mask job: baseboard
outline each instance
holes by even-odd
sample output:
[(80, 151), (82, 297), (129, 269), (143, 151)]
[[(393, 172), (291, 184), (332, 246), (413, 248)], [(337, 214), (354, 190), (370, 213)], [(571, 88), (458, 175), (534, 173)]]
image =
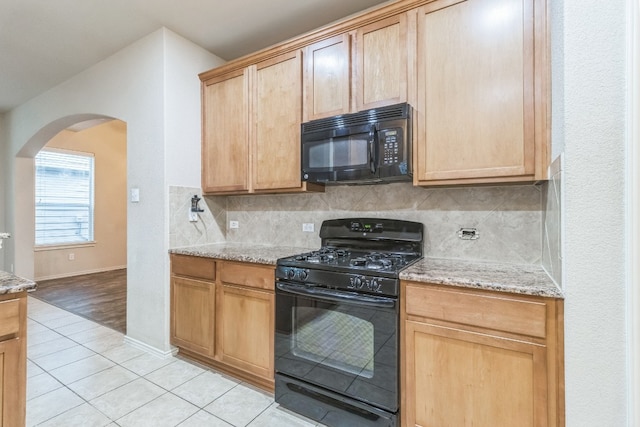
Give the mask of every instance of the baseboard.
[(69, 273), (65, 273), (56, 275), (37, 277), (33, 280), (37, 281), (35, 282), (40, 281), (72, 277), (89, 274), (99, 273), (118, 270), (125, 269), (127, 268), (126, 264), (121, 266), (114, 266), (101, 268)]
[(165, 359), (173, 357), (178, 353), (178, 348), (174, 347), (167, 351), (163, 351), (159, 349), (149, 345), (143, 342), (130, 337), (127, 334), (124, 338), (124, 342), (147, 353), (151, 354), (160, 358)]

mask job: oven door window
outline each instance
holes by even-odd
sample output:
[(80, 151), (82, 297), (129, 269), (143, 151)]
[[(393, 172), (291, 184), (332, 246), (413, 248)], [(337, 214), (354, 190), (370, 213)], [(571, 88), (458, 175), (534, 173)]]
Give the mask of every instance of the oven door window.
[(374, 370), (374, 327), (371, 322), (350, 313), (313, 307), (292, 307), (293, 338), (291, 352), (295, 357), (305, 359), (319, 366), (323, 365), (354, 375), (366, 378), (372, 378)]
[(296, 295), (276, 290), (276, 355), (275, 366), (277, 372), (392, 411), (397, 410), (398, 368), (398, 358), (397, 354), (398, 338), (397, 334), (398, 320), (397, 304), (387, 308), (368, 307), (358, 304), (323, 300), (319, 298)]

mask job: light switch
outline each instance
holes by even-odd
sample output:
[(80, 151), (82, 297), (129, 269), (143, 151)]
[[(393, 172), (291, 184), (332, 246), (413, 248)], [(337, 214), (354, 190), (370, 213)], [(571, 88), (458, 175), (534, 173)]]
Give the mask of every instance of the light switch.
[(140, 201), (140, 195), (139, 188), (132, 188), (130, 192), (130, 196), (131, 202), (136, 203)]

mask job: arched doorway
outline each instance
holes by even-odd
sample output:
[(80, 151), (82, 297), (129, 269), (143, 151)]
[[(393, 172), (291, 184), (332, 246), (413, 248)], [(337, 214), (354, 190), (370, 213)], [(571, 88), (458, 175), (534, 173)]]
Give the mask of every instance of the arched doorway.
[[(127, 128), (125, 122), (110, 117), (95, 115), (78, 115), (61, 119), (46, 126), (36, 134), (19, 154), (25, 155), (20, 161), (24, 163), (30, 162), (29, 167), (19, 168), (34, 171), (34, 159), (39, 146), (45, 154), (44, 158), (52, 156), (58, 160), (69, 158), (90, 159), (92, 172), (91, 221), (85, 225), (93, 230), (90, 237), (69, 242), (62, 240), (43, 240), (40, 232), (35, 240), (36, 245), (24, 238), (27, 230), (32, 234), (37, 227), (60, 227), (54, 223), (69, 220), (72, 211), (65, 213), (66, 209), (74, 209), (71, 204), (60, 203), (59, 195), (43, 200), (42, 188), (36, 192), (33, 172), (29, 178), (26, 173), (15, 171), (24, 175), (17, 181), (23, 203), (32, 203), (32, 207), (22, 209), (20, 241), (15, 244), (31, 245), (34, 277), (41, 287), (32, 296), (121, 332), (126, 333), (127, 209)], [(64, 184), (73, 173), (73, 167), (58, 163), (39, 168), (39, 180), (54, 179), (52, 192), (57, 192), (55, 186)], [(111, 292), (105, 294), (98, 289), (111, 286)], [(51, 231), (55, 234), (60, 230), (56, 229)], [(52, 215), (51, 219), (42, 217)], [(38, 221), (34, 212), (38, 212)]]

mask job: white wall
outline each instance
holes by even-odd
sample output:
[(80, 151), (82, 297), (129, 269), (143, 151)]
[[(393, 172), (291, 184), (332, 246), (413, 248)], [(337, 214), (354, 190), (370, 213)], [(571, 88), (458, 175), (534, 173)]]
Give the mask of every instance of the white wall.
[[(140, 203), (129, 203), (127, 218), (128, 309), (127, 330), (129, 340), (140, 342), (165, 353), (169, 351), (168, 316), (168, 250), (165, 162), (169, 144), (177, 143), (165, 134), (167, 128), (180, 127), (188, 134), (199, 134), (199, 124), (191, 120), (182, 123), (184, 115), (167, 115), (166, 94), (174, 90), (175, 84), (168, 79), (185, 77), (176, 74), (168, 75), (166, 71), (167, 50), (166, 41), (180, 38), (164, 28), (151, 34), (71, 79), (11, 111), (7, 115), (9, 156), (26, 156), (10, 163), (7, 173), (10, 207), (9, 228), (15, 229), (14, 244), (10, 256), (16, 263), (16, 273), (33, 278), (32, 219), (15, 209), (32, 197), (33, 191), (24, 191), (33, 183), (16, 179), (28, 167), (25, 163), (33, 163), (31, 158), (56, 132), (78, 120), (81, 114), (115, 117), (127, 123), (128, 188), (136, 187), (140, 189)], [(179, 58), (186, 63), (182, 70), (197, 73), (213, 67), (220, 59), (200, 48), (193, 46)], [(171, 98), (175, 108), (187, 111), (199, 108), (199, 90), (195, 86)], [(197, 140), (180, 140), (180, 144), (199, 144), (199, 135)], [(200, 158), (190, 161), (199, 168)]]
[(630, 98), (628, 104), (628, 153), (629, 168), (627, 177), (629, 196), (628, 222), (629, 226), (628, 269), (629, 281), (629, 336), (631, 384), (629, 398), (630, 406), (629, 411), (630, 425), (640, 426), (640, 370), (640, 266), (638, 260), (640, 260), (640, 0), (628, 0), (630, 18), (629, 25), (630, 36), (628, 46), (629, 61), (628, 72), (630, 79), (628, 83)]
[[(6, 170), (5, 164), (8, 163), (7, 156), (5, 152), (6, 144), (4, 120), (4, 115), (0, 113), (0, 232), (4, 232), (6, 230), (5, 219), (5, 212), (7, 204), (5, 198), (5, 180), (3, 171)], [(6, 271), (4, 258), (6, 250), (3, 242), (3, 248), (0, 249), (0, 271)]]
[(550, 2), (555, 12), (563, 15), (563, 23), (555, 19), (554, 35), (554, 52), (562, 51), (564, 55), (555, 55), (554, 60), (563, 62), (554, 66), (553, 87), (556, 105), (553, 110), (554, 146), (564, 149), (564, 177), (565, 187), (563, 208), (564, 244), (565, 338), (566, 385), (566, 422), (571, 427), (627, 425), (628, 396), (626, 299), (625, 254), (625, 59), (626, 1), (562, 0)]

